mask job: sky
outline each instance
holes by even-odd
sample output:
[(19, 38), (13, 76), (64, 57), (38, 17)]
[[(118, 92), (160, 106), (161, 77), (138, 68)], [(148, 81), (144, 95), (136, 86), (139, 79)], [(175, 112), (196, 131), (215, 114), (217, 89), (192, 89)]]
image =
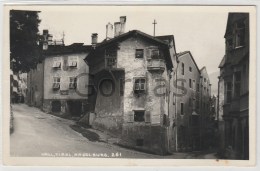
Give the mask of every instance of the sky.
[(217, 76), (216, 72), (220, 72), (218, 66), (225, 52), (225, 41), (224, 37), (229, 9), (225, 7), (200, 7), (200, 8), (193, 6), (188, 7), (156, 6), (158, 7), (150, 6), (108, 6), (104, 7), (100, 6), (62, 6), (58, 7), (47, 6), (35, 8), (41, 12), (39, 16), (41, 20), (40, 31), (44, 29), (48, 29), (50, 34), (53, 34), (54, 38), (58, 39), (62, 38), (63, 31), (65, 35), (65, 44), (68, 45), (74, 43), (83, 43), (87, 45), (91, 43), (91, 33), (98, 33), (98, 41), (105, 39), (106, 25), (109, 21), (111, 23), (118, 22), (120, 16), (127, 16), (125, 31), (135, 30), (139, 30), (148, 34), (153, 35), (153, 24), (154, 18), (157, 22), (156, 27), (156, 36), (165, 35), (174, 35), (177, 53), (184, 51), (190, 51), (194, 58), (199, 68), (205, 66), (209, 75), (214, 75), (214, 78), (210, 78), (213, 85), (212, 89), (217, 89)]

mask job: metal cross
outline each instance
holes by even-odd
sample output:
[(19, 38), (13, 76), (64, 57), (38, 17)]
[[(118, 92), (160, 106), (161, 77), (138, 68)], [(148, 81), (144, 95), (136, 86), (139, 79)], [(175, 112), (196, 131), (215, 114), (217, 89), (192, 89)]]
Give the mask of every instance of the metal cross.
[(154, 22), (152, 23), (154, 26), (154, 38), (155, 36), (155, 26), (157, 23), (155, 19), (154, 18)]

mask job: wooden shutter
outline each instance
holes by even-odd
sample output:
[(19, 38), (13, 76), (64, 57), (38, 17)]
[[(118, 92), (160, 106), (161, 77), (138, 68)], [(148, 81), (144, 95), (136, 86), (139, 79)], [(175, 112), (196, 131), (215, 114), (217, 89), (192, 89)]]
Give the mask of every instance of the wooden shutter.
[(130, 112), (128, 114), (128, 122), (134, 122), (134, 111)]
[(145, 111), (145, 122), (149, 122), (150, 124), (151, 120), (151, 116), (150, 111)]

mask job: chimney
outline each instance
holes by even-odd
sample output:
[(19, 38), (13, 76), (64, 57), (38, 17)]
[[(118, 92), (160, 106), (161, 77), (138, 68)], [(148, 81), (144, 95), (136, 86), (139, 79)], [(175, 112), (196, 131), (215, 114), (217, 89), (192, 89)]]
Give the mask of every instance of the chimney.
[(121, 23), (119, 22), (115, 22), (114, 25), (114, 37), (119, 36), (121, 31)]
[(125, 26), (126, 20), (126, 16), (120, 16), (120, 22), (121, 26), (120, 35), (124, 33), (125, 33)]
[(43, 30), (43, 38), (42, 42), (43, 48), (42, 46), (43, 50), (47, 50), (48, 48), (48, 37), (49, 33), (48, 35), (48, 30)]
[(95, 47), (97, 43), (98, 39), (98, 34), (96, 33), (92, 33), (92, 37), (91, 35), (92, 39), (92, 47)]
[(109, 22), (106, 26), (106, 40), (112, 39), (113, 37), (113, 25)]

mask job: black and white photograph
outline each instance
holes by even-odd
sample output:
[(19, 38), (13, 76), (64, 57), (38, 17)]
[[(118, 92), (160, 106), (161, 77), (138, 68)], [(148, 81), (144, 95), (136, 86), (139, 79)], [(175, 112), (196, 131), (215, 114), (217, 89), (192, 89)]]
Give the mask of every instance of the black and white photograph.
[(5, 25), (5, 74), (5, 110), (4, 116), (5, 128), (4, 154), (10, 164), (22, 163), (18, 159), (31, 159), (56, 161), (60, 158), (67, 161), (61, 164), (66, 165), (72, 160), (94, 159), (98, 162), (108, 159), (118, 160), (129, 159), (133, 162), (140, 159), (164, 159), (157, 162), (167, 161), (173, 165), (176, 158), (183, 162), (195, 159), (200, 164), (204, 162), (210, 165), (228, 165), (233, 162), (243, 164), (243, 162), (255, 163), (255, 95), (256, 27), (256, 10), (254, 6), (172, 6), (134, 5), (130, 6), (64, 5), (6, 5), (4, 13)]

